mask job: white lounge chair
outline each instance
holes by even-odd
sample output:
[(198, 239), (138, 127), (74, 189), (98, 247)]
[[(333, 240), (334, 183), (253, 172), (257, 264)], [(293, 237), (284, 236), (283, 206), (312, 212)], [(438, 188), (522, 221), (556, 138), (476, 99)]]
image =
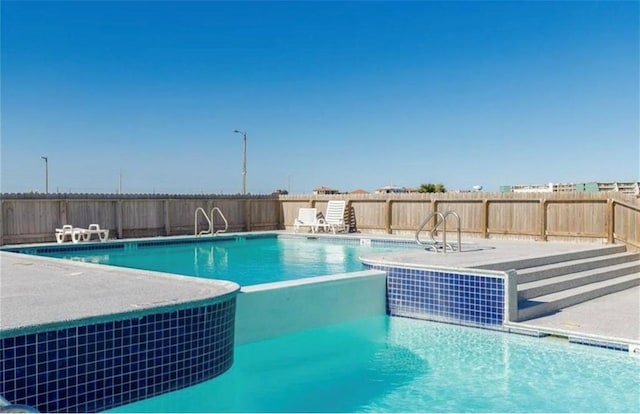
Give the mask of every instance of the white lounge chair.
[(88, 229), (80, 229), (82, 236), (83, 241), (89, 241), (92, 235), (97, 235), (102, 243), (108, 239), (109, 231), (108, 229), (101, 229), (99, 224), (90, 224)]
[(328, 201), (326, 214), (324, 218), (319, 220), (318, 227), (322, 227), (326, 231), (330, 228), (334, 234), (339, 231), (346, 231), (347, 227), (344, 220), (344, 215), (346, 204), (345, 200), (331, 200)]
[(319, 220), (317, 218), (317, 208), (300, 208), (298, 212), (298, 217), (294, 221), (294, 232), (298, 232), (301, 227), (310, 227), (312, 232), (316, 232), (318, 227)]
[(83, 236), (82, 232), (86, 229), (75, 228), (71, 225), (63, 225), (63, 228), (55, 228), (55, 235), (57, 243), (63, 243), (68, 235), (70, 240), (74, 243), (78, 243)]

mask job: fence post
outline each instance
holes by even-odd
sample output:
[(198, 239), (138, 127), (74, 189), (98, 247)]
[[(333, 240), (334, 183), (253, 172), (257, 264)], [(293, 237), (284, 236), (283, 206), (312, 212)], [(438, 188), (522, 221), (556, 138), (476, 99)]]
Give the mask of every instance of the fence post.
[(252, 218), (251, 211), (252, 206), (251, 199), (246, 199), (245, 202), (245, 213), (246, 231), (251, 231), (252, 225), (251, 227), (251, 222)]
[(164, 223), (165, 236), (169, 236), (170, 234), (170, 224), (169, 203), (169, 199), (165, 199), (163, 203)]
[(607, 201), (607, 220), (605, 221), (605, 225), (607, 236), (607, 241), (610, 245), (615, 243), (615, 200), (609, 198)]
[(278, 207), (278, 218), (277, 229), (280, 230), (286, 230), (286, 224), (284, 216), (284, 204), (282, 200), (282, 196), (280, 194), (276, 202)]
[(0, 199), (0, 245), (4, 245), (4, 225), (3, 227), (4, 219), (4, 200)]
[(483, 238), (488, 238), (488, 222), (489, 216), (488, 214), (489, 202), (486, 198), (482, 200), (481, 215), (481, 233)]
[(387, 234), (392, 234), (392, 227), (391, 229), (392, 221), (392, 200), (389, 198), (386, 199), (385, 206), (386, 213), (385, 218), (385, 227)]
[(121, 199), (116, 200), (116, 207), (115, 211), (116, 219), (117, 235), (119, 239), (122, 239), (123, 237), (123, 203)]
[(539, 213), (540, 225), (540, 236), (542, 241), (547, 241), (547, 237), (546, 233), (547, 227), (547, 200), (543, 198), (540, 202), (540, 209)]

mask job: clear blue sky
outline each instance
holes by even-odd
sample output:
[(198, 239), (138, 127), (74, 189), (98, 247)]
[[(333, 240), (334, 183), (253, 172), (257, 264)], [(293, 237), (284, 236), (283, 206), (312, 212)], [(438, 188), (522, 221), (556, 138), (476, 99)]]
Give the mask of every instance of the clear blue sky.
[(385, 185), (416, 187), (423, 183), (443, 183), (448, 190), (468, 189), (477, 184), (492, 192), (507, 184), (634, 180), (640, 179), (639, 70), (639, 1), (432, 2), (148, 2), (128, 1), (34, 2), (1, 1), (2, 192), (45, 191), (45, 166), (41, 156), (49, 157), (49, 192), (117, 192), (121, 173), (125, 193), (237, 193), (241, 192), (242, 138), (234, 129), (247, 131), (247, 185), (249, 193), (269, 193), (279, 188), (302, 194), (324, 185), (346, 192), (361, 188), (371, 191)]

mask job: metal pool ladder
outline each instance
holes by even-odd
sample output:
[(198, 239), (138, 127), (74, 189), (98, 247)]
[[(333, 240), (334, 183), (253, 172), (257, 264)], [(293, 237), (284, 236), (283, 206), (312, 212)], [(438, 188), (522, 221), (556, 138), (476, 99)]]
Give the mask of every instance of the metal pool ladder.
[[(433, 212), (422, 221), (415, 234), (415, 239), (418, 244), (422, 246), (426, 246), (425, 249), (437, 252), (441, 249), (445, 255), (448, 249), (454, 251), (454, 247), (446, 241), (446, 236), (447, 232), (446, 227), (446, 220), (448, 216), (452, 215), (456, 218), (457, 224), (457, 250), (459, 253), (462, 249), (461, 242), (461, 221), (459, 215), (454, 211), (451, 210), (444, 213), (437, 211)], [(429, 233), (431, 241), (426, 243), (420, 240), (419, 235), (426, 225), (433, 217), (437, 217), (436, 223)], [(442, 231), (443, 235), (442, 242), (438, 242), (435, 238), (435, 233), (442, 224), (443, 228)]]
[[(216, 236), (219, 233), (227, 232), (228, 228), (228, 224), (227, 220), (221, 211), (218, 207), (213, 207), (210, 212), (210, 215), (207, 215), (206, 211), (202, 207), (198, 207), (195, 211), (194, 224), (195, 229), (194, 232), (196, 236), (199, 236), (208, 234)], [(214, 213), (217, 213), (221, 217), (225, 224), (224, 229), (214, 230)], [(198, 232), (198, 215), (200, 212), (206, 220), (208, 224), (208, 229)]]

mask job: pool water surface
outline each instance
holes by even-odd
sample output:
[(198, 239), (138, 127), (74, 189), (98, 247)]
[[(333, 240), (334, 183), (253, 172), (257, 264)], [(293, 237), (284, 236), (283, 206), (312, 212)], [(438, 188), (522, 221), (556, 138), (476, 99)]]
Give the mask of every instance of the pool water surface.
[(358, 258), (362, 255), (378, 252), (387, 252), (406, 248), (401, 246), (387, 247), (374, 247), (360, 244), (358, 239), (349, 244), (302, 237), (283, 238), (273, 237), (216, 239), (209, 242), (170, 244), (157, 244), (149, 243), (142, 246), (131, 244), (135, 248), (49, 252), (40, 255), (80, 261), (214, 279), (230, 280), (243, 285), (249, 285), (366, 270)]
[(116, 408), (109, 412), (640, 412), (640, 360), (625, 353), (570, 344), (565, 341), (505, 334), (500, 332), (401, 318), (381, 316), (291, 334), (235, 347), (235, 363), (229, 371), (217, 378), (188, 388)]

